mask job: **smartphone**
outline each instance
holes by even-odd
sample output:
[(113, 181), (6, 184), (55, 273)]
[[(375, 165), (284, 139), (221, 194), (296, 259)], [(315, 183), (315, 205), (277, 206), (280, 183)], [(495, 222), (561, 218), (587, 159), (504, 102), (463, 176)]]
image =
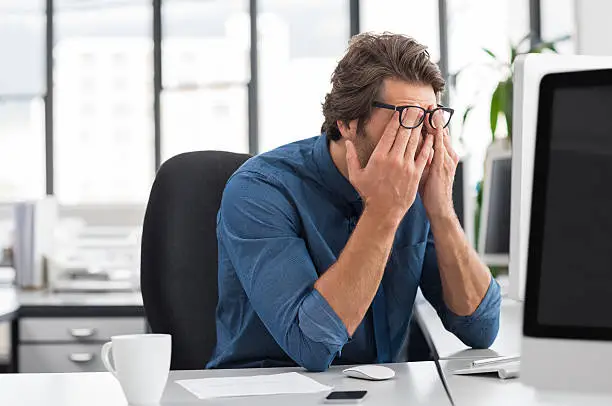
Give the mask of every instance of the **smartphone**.
[(368, 391), (363, 390), (359, 391), (334, 391), (329, 394), (326, 398), (326, 403), (343, 404), (348, 404), (361, 402), (366, 395)]

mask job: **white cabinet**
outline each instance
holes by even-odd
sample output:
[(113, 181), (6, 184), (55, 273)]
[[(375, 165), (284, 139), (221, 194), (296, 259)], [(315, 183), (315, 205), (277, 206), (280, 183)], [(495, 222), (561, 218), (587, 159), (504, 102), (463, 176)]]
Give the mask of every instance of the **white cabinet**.
[(19, 319), (19, 333), (18, 368), (19, 372), (33, 373), (46, 372), (96, 372), (105, 370), (100, 358), (100, 350), (103, 343), (109, 340), (112, 335), (133, 334), (140, 334), (145, 332), (145, 322), (143, 317), (93, 317), (89, 318), (55, 317), (33, 317)]

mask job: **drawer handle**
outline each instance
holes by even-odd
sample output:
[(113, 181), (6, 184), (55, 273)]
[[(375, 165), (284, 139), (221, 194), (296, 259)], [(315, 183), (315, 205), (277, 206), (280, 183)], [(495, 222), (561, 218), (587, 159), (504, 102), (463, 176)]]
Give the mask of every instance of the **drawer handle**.
[(77, 363), (88, 363), (92, 361), (94, 357), (94, 353), (73, 353), (69, 355), (70, 362), (71, 361)]
[(70, 333), (73, 337), (78, 338), (87, 338), (91, 337), (96, 333), (96, 329), (94, 328), (72, 328), (74, 329), (70, 329)]

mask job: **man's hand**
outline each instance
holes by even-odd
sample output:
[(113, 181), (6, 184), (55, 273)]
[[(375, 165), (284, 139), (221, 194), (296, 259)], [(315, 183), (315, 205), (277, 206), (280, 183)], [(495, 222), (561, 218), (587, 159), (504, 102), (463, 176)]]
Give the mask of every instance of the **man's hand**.
[(429, 133), (421, 149), (417, 151), (421, 133), (420, 129), (413, 130), (405, 129), (399, 125), (399, 113), (395, 112), (387, 125), (381, 138), (371, 156), (365, 168), (361, 168), (356, 149), (352, 142), (346, 141), (346, 154), (349, 177), (351, 183), (359, 193), (363, 200), (365, 208), (391, 220), (399, 223), (413, 203), (415, 199), (421, 177), (428, 160), (433, 142), (433, 136)]
[[(454, 216), (454, 211), (452, 199), (452, 188), (459, 157), (453, 149), (447, 129), (442, 128), (443, 124), (443, 119), (441, 113), (439, 112), (433, 116), (433, 121), (436, 128), (432, 128), (428, 119), (424, 122), (429, 138), (433, 133), (434, 141), (434, 149), (433, 158), (430, 163), (424, 171), (423, 178), (421, 182), (421, 194), (428, 217), (431, 221), (440, 218), (448, 218)], [(429, 108), (435, 108), (433, 105)]]

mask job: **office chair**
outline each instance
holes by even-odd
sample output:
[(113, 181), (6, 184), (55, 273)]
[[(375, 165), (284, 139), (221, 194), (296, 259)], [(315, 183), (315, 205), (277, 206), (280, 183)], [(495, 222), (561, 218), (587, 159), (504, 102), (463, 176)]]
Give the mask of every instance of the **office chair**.
[(146, 317), (152, 332), (172, 334), (172, 352), (171, 369), (203, 369), (211, 356), (216, 342), (215, 311), (218, 298), (217, 285), (217, 255), (216, 218), (225, 184), (238, 167), (248, 159), (250, 155), (213, 151), (201, 151), (181, 154), (166, 161), (159, 170), (152, 187), (144, 219), (141, 255), (141, 287)]

